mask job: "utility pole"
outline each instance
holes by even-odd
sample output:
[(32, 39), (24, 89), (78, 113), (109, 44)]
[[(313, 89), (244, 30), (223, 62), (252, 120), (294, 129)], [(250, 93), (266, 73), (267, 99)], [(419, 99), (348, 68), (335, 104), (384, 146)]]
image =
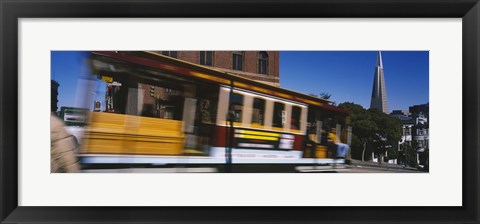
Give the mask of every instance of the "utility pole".
[(408, 148), (410, 147), (405, 147), (405, 166), (408, 167)]
[(225, 157), (226, 155), (226, 171), (227, 173), (232, 172), (232, 155), (231, 155), (234, 142), (234, 127), (233, 123), (235, 115), (235, 114), (232, 107), (233, 91), (233, 89), (234, 83), (232, 79), (230, 82), (229, 103), (229, 107), (227, 117), (227, 130), (228, 130), (226, 134), (227, 141), (226, 152)]
[(348, 126), (347, 131), (348, 129), (347, 134), (347, 145), (349, 146), (348, 155), (348, 159), (351, 160), (351, 150), (352, 152), (351, 148), (352, 134), (352, 126)]

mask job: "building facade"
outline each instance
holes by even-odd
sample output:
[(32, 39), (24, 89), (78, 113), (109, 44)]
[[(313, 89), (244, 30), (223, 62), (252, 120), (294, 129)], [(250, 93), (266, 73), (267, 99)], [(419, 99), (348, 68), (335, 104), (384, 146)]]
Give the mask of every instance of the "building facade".
[(429, 155), (429, 124), (427, 114), (428, 116), (428, 102), (427, 104), (417, 105), (409, 107), (409, 115), (406, 114), (398, 110), (394, 110), (390, 115), (402, 121), (402, 137), (398, 144), (399, 155), (396, 163), (401, 164), (405, 164), (409, 163), (407, 157), (408, 149), (411, 148), (415, 154), (416, 164), (422, 167), (428, 166)]
[(428, 119), (421, 111), (419, 114), (415, 114), (413, 117), (415, 124), (413, 127), (413, 141), (415, 141), (416, 148), (417, 152), (422, 153), (426, 151), (429, 147), (429, 128)]
[(51, 80), (51, 112), (52, 112), (56, 113), (58, 110), (58, 93), (59, 83), (54, 80)]
[(247, 78), (251, 79), (275, 86), (280, 86), (279, 73), (279, 51), (157, 51), (157, 53), (200, 65), (207, 66)]
[(409, 107), (409, 112), (414, 115), (416, 114), (417, 115), (421, 113), (422, 114), (428, 119), (429, 117), (429, 103), (424, 104), (416, 105)]

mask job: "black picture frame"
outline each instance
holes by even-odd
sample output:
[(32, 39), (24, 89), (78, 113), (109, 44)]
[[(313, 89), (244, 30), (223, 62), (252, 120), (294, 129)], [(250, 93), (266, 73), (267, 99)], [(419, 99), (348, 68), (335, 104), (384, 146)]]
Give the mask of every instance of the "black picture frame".
[[(0, 0), (1, 32), (0, 119), (0, 193), (0, 223), (479, 223), (479, 185), (478, 120), (480, 60), (480, 5), (477, 0), (411, 0), (407, 1), (395, 0), (263, 0), (259, 1), (215, 0), (146, 0), (142, 1), (126, 0), (115, 1), (67, 0), (62, 1), (52, 0)], [(92, 18), (209, 17), (220, 18), (231, 17), (270, 18), (316, 17), (357, 18), (462, 18), (463, 49), (462, 80), (463, 139), (462, 148), (463, 155), (462, 192), (463, 206), (459, 207), (30, 207), (18, 206), (18, 130), (18, 75), (18, 18), (63, 18)]]

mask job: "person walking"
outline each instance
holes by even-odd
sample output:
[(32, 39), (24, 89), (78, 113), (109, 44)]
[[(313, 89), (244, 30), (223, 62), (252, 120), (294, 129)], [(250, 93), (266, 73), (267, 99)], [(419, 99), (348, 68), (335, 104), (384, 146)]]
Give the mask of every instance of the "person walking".
[(80, 166), (77, 157), (78, 144), (76, 138), (65, 130), (65, 126), (62, 120), (53, 114), (51, 114), (51, 173), (75, 173), (80, 171)]
[(349, 147), (347, 144), (341, 143), (339, 139), (337, 139), (336, 134), (336, 129), (334, 128), (332, 128), (328, 135), (328, 139), (329, 143), (334, 145), (335, 146), (334, 149), (335, 149), (333, 153), (334, 153), (335, 158), (346, 158), (348, 153)]

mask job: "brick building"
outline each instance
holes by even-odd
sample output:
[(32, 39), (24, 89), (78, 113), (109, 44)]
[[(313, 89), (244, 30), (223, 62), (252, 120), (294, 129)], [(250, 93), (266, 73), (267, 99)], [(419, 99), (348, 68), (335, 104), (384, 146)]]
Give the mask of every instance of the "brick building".
[(193, 63), (213, 67), (220, 70), (238, 75), (275, 86), (279, 86), (279, 51), (158, 51), (158, 53)]

